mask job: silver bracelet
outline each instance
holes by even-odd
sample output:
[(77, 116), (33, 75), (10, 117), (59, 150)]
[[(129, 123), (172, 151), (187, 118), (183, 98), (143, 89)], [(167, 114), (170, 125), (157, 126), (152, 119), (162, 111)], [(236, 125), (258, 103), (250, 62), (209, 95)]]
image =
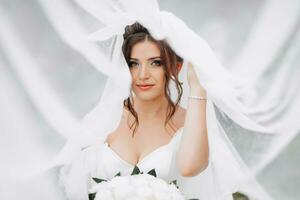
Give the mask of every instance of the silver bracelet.
[(206, 97), (194, 96), (188, 96), (188, 98), (192, 99), (203, 100), (207, 100), (207, 98)]

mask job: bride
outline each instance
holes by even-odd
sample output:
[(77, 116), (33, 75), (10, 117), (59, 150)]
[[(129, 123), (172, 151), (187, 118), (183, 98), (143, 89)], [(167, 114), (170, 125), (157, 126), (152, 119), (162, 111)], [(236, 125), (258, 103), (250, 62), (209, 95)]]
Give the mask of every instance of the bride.
[(121, 1), (90, 1), (80, 0), (76, 2), (102, 22), (105, 26), (89, 36), (89, 40), (98, 41), (103, 51), (97, 55), (103, 65), (97, 67), (108, 78), (99, 103), (82, 119), (81, 134), (79, 138), (71, 138), (52, 166), (64, 165), (60, 171), (60, 181), (69, 199), (76, 200), (84, 200), (88, 199), (90, 189), (95, 183), (93, 177), (109, 180), (117, 174), (129, 175), (136, 166), (142, 171), (146, 172), (155, 169), (158, 176), (167, 182), (177, 180), (179, 188), (186, 198), (197, 198), (205, 200), (232, 200), (235, 192), (242, 191), (255, 199), (269, 199), (259, 187), (253, 175), (239, 155), (227, 136), (230, 131), (229, 123), (235, 123), (241, 127), (254, 131), (265, 132), (268, 131), (246, 116), (249, 111), (242, 101), (245, 96), (243, 89), (243, 81), (235, 78), (222, 66), (208, 44), (200, 37), (187, 27), (185, 23), (170, 12), (160, 11), (156, 1), (141, 0)]
[[(104, 143), (97, 143), (85, 149), (85, 153), (70, 166), (69, 172), (63, 168), (62, 173), (66, 179), (74, 180), (72, 176), (81, 176), (72, 172), (78, 163), (89, 166), (83, 170), (88, 174), (90, 169), (94, 177), (102, 177), (106, 179), (110, 179), (120, 171), (122, 175), (129, 174), (136, 165), (143, 171), (148, 171), (154, 168), (159, 177), (164, 179), (169, 182), (175, 177), (169, 177), (172, 162), (169, 158), (176, 157), (175, 168), (179, 171), (182, 176), (189, 177), (197, 175), (207, 167), (209, 154), (206, 123), (206, 93), (203, 87), (199, 83), (192, 65), (188, 65), (188, 81), (190, 88), (190, 93), (187, 111), (179, 105), (182, 93), (182, 86), (177, 77), (184, 61), (169, 47), (165, 40), (157, 41), (150, 34), (147, 29), (138, 23), (126, 27), (122, 49), (132, 77), (132, 95), (124, 100), (124, 106), (121, 121), (115, 130), (109, 134)], [(72, 192), (79, 191), (71, 188), (77, 186), (75, 185), (67, 180), (65, 184), (67, 194), (70, 199), (87, 199), (87, 194), (83, 190), (85, 197), (80, 194)], [(175, 81), (178, 94), (176, 102), (171, 99), (169, 84), (171, 81)], [(97, 169), (97, 162), (93, 163), (80, 163), (83, 157), (89, 157), (94, 156), (95, 160), (102, 162), (102, 167)], [(84, 178), (88, 187), (81, 187), (86, 189), (92, 185), (92, 176)], [(180, 137), (180, 140), (175, 141), (176, 137)], [(105, 171), (103, 164), (108, 166)]]
[[(203, 170), (207, 164), (208, 156), (208, 148), (206, 132), (205, 110), (206, 106), (205, 99), (206, 95), (204, 90), (199, 83), (191, 65), (189, 67), (188, 78), (191, 89), (190, 91), (191, 95), (201, 97), (199, 100), (191, 97), (187, 111), (178, 105), (182, 94), (182, 89), (178, 78), (178, 74), (182, 65), (182, 59), (174, 53), (165, 41), (157, 41), (153, 39), (147, 30), (139, 24), (136, 23), (126, 28), (124, 37), (123, 52), (131, 72), (132, 80), (132, 90), (133, 96), (128, 98), (124, 102), (124, 116), (116, 131), (109, 135), (109, 139), (108, 143), (119, 152), (124, 152), (124, 158), (132, 163), (137, 164), (161, 146), (168, 143), (178, 130), (182, 126), (185, 133), (178, 151), (178, 166), (182, 174), (186, 176), (191, 176)], [(175, 81), (178, 92), (177, 102), (173, 102), (170, 96), (170, 92), (169, 85), (170, 81)], [(189, 159), (184, 155), (190, 155)]]

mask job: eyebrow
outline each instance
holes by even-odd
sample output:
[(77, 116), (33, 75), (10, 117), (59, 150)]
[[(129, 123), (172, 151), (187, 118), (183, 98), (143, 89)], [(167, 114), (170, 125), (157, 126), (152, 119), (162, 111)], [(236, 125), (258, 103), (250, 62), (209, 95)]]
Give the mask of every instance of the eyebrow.
[[(157, 57), (152, 57), (146, 60), (152, 60), (158, 58), (162, 59), (161, 58), (160, 56), (155, 56)], [(136, 58), (131, 58), (129, 59), (138, 61), (138, 59)]]

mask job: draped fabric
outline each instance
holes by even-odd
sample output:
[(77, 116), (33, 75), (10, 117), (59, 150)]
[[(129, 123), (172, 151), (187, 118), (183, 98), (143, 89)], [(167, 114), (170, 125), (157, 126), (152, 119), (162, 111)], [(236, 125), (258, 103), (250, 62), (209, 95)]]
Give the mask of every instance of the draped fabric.
[[(50, 1), (42, 0), (30, 2), (1, 0), (0, 5), (0, 95), (1, 165), (0, 170), (3, 178), (0, 189), (0, 199), (65, 199), (63, 192), (57, 186), (57, 166), (69, 161), (79, 151), (80, 147), (88, 145), (96, 137), (105, 138), (105, 133), (114, 128), (118, 120), (122, 99), (127, 95), (129, 78), (120, 50), (113, 49), (122, 42), (121, 36), (112, 36), (111, 33), (120, 34), (124, 25), (136, 20), (125, 15), (110, 15), (109, 11), (120, 12), (120, 8), (135, 13), (135, 17), (145, 16), (147, 12), (139, 7), (155, 11), (155, 1), (148, 1), (148, 5), (130, 6), (132, 2), (116, 4), (117, 1), (101, 1), (105, 7), (87, 6), (86, 1), (56, 0)], [(177, 24), (184, 26), (168, 13), (164, 11), (165, 32), (155, 32), (158, 18), (147, 21), (147, 15), (142, 21), (156, 38), (163, 38), (168, 35), (168, 30), (173, 32), (173, 37), (179, 37), (185, 33), (194, 38), (190, 52), (184, 50), (184, 44), (174, 43), (174, 38), (170, 37), (168, 42), (177, 53), (198, 66), (198, 75), (214, 105), (209, 102), (209, 107), (211, 130), (218, 130), (219, 136), (211, 134), (211, 141), (222, 139), (221, 143), (229, 150), (229, 158), (236, 158), (230, 163), (242, 168), (241, 172), (253, 174), (256, 179), (237, 186), (236, 189), (254, 198), (271, 199), (298, 199), (300, 182), (299, 133), (300, 102), (299, 97), (300, 74), (299, 67), (300, 8), (298, 0), (288, 0), (284, 2), (277, 0), (243, 2), (237, 1), (202, 1), (187, 2), (177, 1), (159, 1), (160, 7), (183, 19), (196, 34), (187, 31), (179, 32), (176, 26), (170, 26), (175, 20)], [(199, 45), (206, 44), (205, 39), (223, 63), (209, 63), (218, 67), (209, 71), (202, 66), (204, 61), (191, 56), (194, 50), (213, 59), (214, 55), (207, 51), (207, 46), (198, 49)], [(117, 105), (109, 110), (113, 115), (97, 115), (108, 105)], [(35, 178), (29, 181), (21, 176), (33, 174)], [(223, 66), (235, 76), (233, 77), (222, 70)], [(91, 41), (102, 38), (102, 42), (87, 41), (87, 35)], [(98, 121), (102, 122), (101, 131), (96, 125)], [(181, 104), (186, 106), (186, 93)], [(114, 96), (119, 96), (112, 103), (111, 99)], [(203, 41), (198, 39), (197, 35), (204, 37)], [(180, 78), (185, 79), (183, 70)], [(107, 13), (100, 12), (105, 8)], [(221, 161), (216, 157), (215, 162)]]

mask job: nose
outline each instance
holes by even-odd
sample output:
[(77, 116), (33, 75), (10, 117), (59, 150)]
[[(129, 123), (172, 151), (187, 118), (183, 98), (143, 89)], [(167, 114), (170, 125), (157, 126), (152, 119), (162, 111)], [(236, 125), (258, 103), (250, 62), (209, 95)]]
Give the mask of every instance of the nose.
[(139, 69), (139, 79), (144, 80), (148, 78), (149, 78), (149, 71), (146, 65), (144, 63)]

